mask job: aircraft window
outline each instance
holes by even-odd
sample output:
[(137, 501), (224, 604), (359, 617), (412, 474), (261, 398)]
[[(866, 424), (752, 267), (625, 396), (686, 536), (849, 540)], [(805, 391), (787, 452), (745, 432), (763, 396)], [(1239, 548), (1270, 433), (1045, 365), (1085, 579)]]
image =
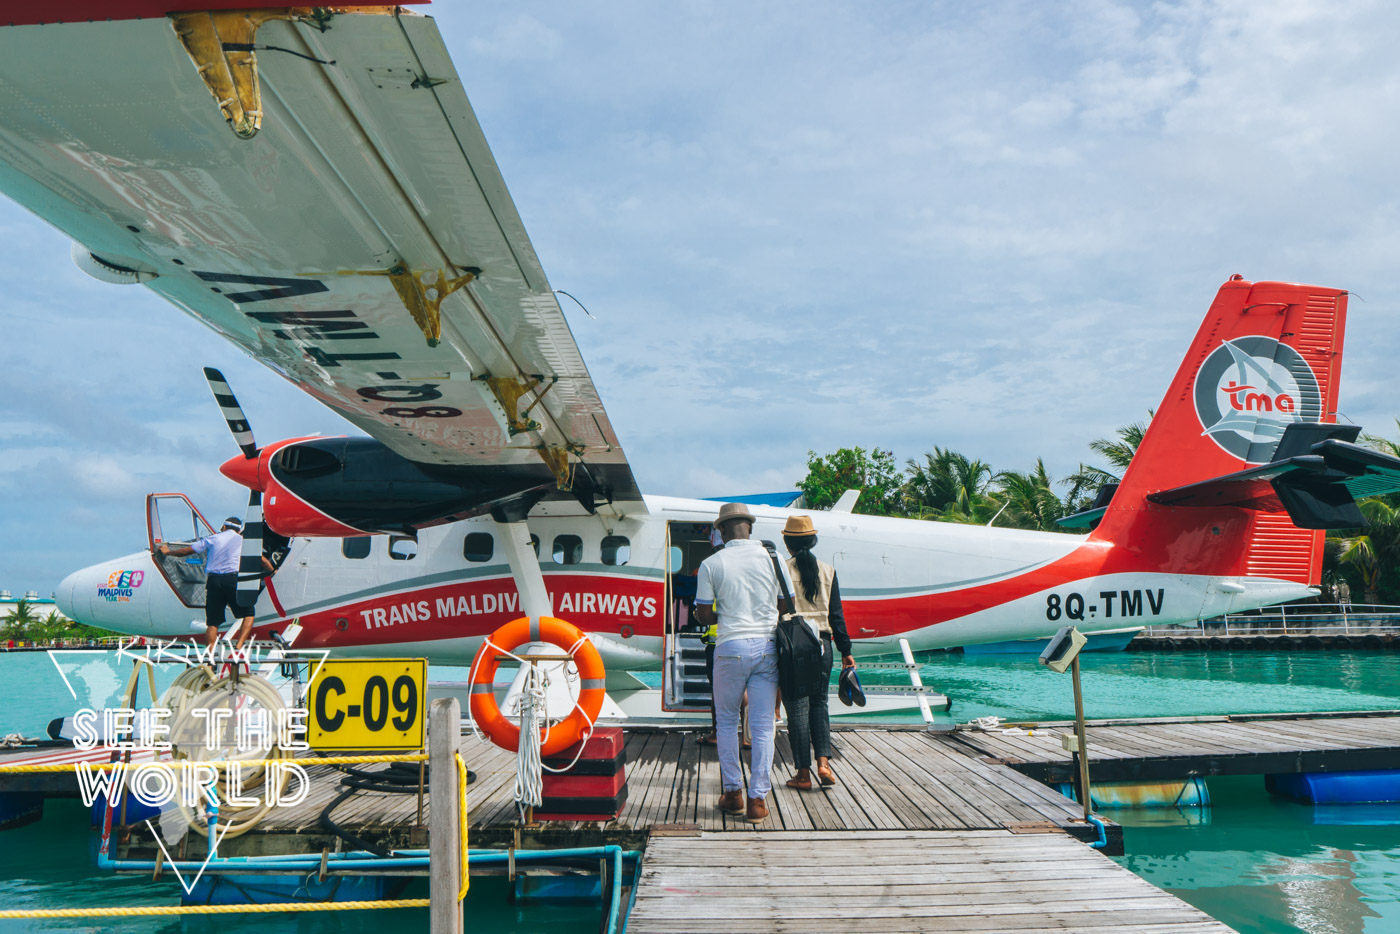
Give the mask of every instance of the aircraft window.
[(390, 536), (388, 545), (389, 555), (393, 560), (411, 560), (416, 557), (418, 550), (418, 544), (415, 539), (405, 536)]
[(342, 538), (342, 555), (349, 559), (363, 559), (368, 557), (371, 547), (371, 538), (366, 536)]
[(573, 535), (560, 535), (555, 538), (553, 546), (553, 559), (555, 563), (563, 565), (579, 564), (582, 558), (583, 547), (582, 538)]
[(601, 544), (601, 556), (603, 564), (611, 566), (617, 566), (626, 565), (630, 558), (630, 540), (624, 536), (610, 535), (604, 537)]
[(470, 533), (464, 538), (463, 555), (466, 560), (473, 562), (485, 562), (491, 559), (494, 553), (494, 537), (489, 533)]
[(683, 566), (683, 550), (678, 546), (671, 546), (669, 552), (669, 560), (668, 569), (670, 573), (674, 574), (679, 572)]
[(539, 557), (540, 547), (540, 540), (538, 536), (532, 533), (530, 536), (533, 549), (537, 558)]

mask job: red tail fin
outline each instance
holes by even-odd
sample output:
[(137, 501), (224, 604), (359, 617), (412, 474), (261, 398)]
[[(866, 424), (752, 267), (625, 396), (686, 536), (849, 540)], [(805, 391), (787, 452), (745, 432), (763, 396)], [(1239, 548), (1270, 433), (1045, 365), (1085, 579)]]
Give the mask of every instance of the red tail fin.
[(1284, 512), (1263, 512), (1232, 507), (1176, 508), (1146, 501), (1147, 494), (1209, 479), (1270, 461), (1286, 426), (1296, 422), (1334, 422), (1347, 300), (1345, 291), (1277, 282), (1250, 283), (1236, 276), (1221, 287), (1093, 537), (1111, 542), (1153, 569), (1168, 572), (1279, 578), (1310, 584), (1320, 579), (1323, 533), (1298, 529)]

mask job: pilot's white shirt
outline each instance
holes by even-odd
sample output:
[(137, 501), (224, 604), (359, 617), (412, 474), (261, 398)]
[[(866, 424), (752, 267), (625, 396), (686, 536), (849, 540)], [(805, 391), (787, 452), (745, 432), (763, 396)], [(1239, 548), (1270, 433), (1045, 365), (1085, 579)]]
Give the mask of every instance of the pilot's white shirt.
[(714, 603), (718, 619), (717, 646), (734, 639), (773, 637), (778, 618), (777, 608), (778, 586), (772, 561), (761, 542), (750, 539), (736, 539), (728, 542), (722, 550), (704, 560), (698, 570), (696, 602), (701, 604)]
[(242, 547), (242, 535), (231, 529), (226, 529), (192, 543), (190, 547), (195, 553), (206, 554), (206, 574), (224, 573), (233, 573), (239, 570)]

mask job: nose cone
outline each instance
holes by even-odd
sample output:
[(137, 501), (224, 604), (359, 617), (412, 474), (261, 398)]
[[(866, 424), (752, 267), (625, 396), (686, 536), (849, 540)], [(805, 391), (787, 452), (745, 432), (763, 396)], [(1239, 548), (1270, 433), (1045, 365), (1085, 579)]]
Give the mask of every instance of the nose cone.
[(239, 455), (231, 458), (219, 467), (220, 472), (231, 480), (252, 490), (262, 490), (262, 483), (260, 475), (261, 457), (249, 458)]

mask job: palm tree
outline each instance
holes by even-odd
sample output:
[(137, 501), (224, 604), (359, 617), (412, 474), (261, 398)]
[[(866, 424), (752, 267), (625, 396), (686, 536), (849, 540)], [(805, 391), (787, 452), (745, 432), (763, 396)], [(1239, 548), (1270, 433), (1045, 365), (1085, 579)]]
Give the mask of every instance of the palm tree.
[(1106, 485), (1119, 483), (1128, 466), (1138, 449), (1154, 414), (1150, 409), (1146, 420), (1119, 427), (1115, 432), (1116, 437), (1095, 439), (1089, 443), (1090, 449), (1104, 458), (1109, 463), (1111, 470), (1081, 463), (1077, 471), (1060, 482), (1069, 487), (1064, 499), (1068, 514), (1089, 509), (1100, 489)]
[[(1339, 564), (1355, 569), (1361, 580), (1367, 604), (1380, 603), (1379, 592), (1381, 582), (1388, 570), (1400, 565), (1400, 502), (1395, 495), (1382, 495), (1357, 501), (1368, 526), (1361, 534), (1337, 537), (1340, 550)], [(1372, 448), (1392, 456), (1400, 456), (1400, 441), (1367, 434), (1360, 439)], [(1396, 426), (1400, 429), (1400, 418)]]
[(1003, 471), (996, 475), (995, 482), (1006, 499), (1005, 524), (1016, 527), (1049, 531), (1059, 531), (1055, 520), (1067, 514), (1066, 505), (1054, 492), (1052, 488), (1054, 482), (1048, 473), (1042, 460), (1038, 459), (1032, 472)]
[(35, 640), (43, 642), (54, 642), (64, 637), (72, 624), (74, 623), (56, 611), (52, 611), (40, 620), (30, 629)]
[(1140, 445), (1155, 411), (1149, 410), (1147, 419), (1141, 422), (1137, 422), (1118, 428), (1115, 433), (1118, 437), (1109, 439), (1102, 438), (1089, 442), (1090, 449), (1104, 458), (1120, 472), (1114, 477), (1114, 482), (1120, 480)]
[(30, 629), (41, 621), (35, 613), (32, 605), (28, 600), (22, 599), (16, 603), (15, 608), (0, 621), (3, 625), (3, 635), (9, 639), (22, 639), (27, 637)]
[(1379, 604), (1379, 584), (1386, 567), (1394, 564), (1400, 539), (1400, 527), (1396, 526), (1400, 518), (1400, 512), (1379, 496), (1359, 501), (1358, 506), (1370, 525), (1363, 534), (1341, 539), (1340, 562), (1355, 569), (1360, 576), (1365, 593), (1365, 601), (1369, 604)]
[(921, 517), (937, 516), (955, 521), (969, 521), (977, 516), (980, 507), (985, 506), (986, 493), (994, 472), (990, 465), (953, 451), (935, 446), (933, 451), (925, 454), (925, 464), (920, 464), (912, 459), (907, 462), (908, 479), (904, 485), (904, 497), (908, 511)]

